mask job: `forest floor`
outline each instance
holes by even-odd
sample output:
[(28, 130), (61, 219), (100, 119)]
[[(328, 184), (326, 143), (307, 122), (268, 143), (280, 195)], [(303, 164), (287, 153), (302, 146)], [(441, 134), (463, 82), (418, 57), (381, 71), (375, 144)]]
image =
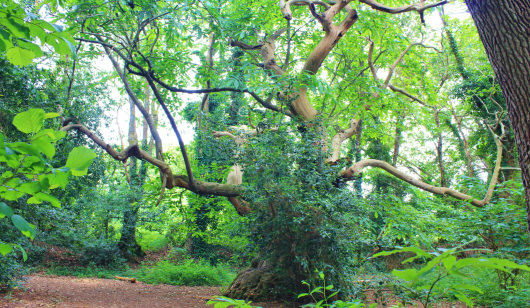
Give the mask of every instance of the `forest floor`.
[[(219, 287), (197, 287), (162, 285), (151, 285), (140, 282), (134, 283), (109, 279), (68, 277), (62, 276), (48, 276), (37, 274), (28, 276), (23, 288), (16, 290), (8, 297), (0, 296), (0, 308), (36, 307), (101, 308), (115, 308), (119, 307), (138, 308), (149, 308), (153, 307), (162, 308), (191, 308), (214, 307), (211, 305), (206, 305), (207, 301), (223, 293)], [(267, 308), (281, 308), (280, 304), (260, 304)]]
[[(70, 308), (116, 308), (120, 307), (135, 308), (201, 308), (206, 307), (211, 308), (214, 306), (205, 304), (215, 296), (223, 293), (220, 287), (198, 287), (163, 285), (152, 285), (139, 282), (133, 283), (118, 280), (94, 278), (81, 278), (65, 276), (51, 276), (39, 274), (34, 274), (27, 277), (23, 287), (14, 291), (8, 296), (0, 295), (0, 308), (35, 308), (39, 307)], [(377, 307), (390, 307), (397, 302), (396, 297), (388, 294), (383, 300), (373, 292), (367, 291), (365, 295), (368, 302), (373, 303), (379, 297)], [(288, 308), (293, 306), (275, 302), (252, 304), (266, 308)], [(437, 303), (432, 306), (438, 308), (459, 307), (466, 307), (461, 303)], [(405, 305), (405, 307), (420, 307), (417, 302), (413, 305)]]

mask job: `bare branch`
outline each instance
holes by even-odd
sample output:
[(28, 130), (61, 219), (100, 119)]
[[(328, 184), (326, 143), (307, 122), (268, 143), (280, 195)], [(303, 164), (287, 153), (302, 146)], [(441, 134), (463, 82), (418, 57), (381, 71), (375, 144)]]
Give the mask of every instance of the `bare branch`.
[(283, 113), (289, 116), (293, 116), (293, 114), (287, 110), (283, 110), (276, 106), (271, 104), (269, 100), (264, 100), (255, 93), (247, 89), (242, 89), (227, 87), (216, 88), (204, 89), (183, 89), (174, 87), (169, 85), (165, 83), (157, 77), (151, 76), (152, 79), (160, 85), (169, 91), (178, 93), (195, 94), (211, 93), (220, 92), (237, 92), (246, 93), (250, 94), (253, 98), (265, 108), (275, 111)]
[(250, 45), (239, 41), (231, 40), (230, 43), (230, 45), (234, 47), (238, 47), (244, 50), (256, 50), (260, 49), (263, 45), (262, 43), (255, 45)]
[(423, 45), (420, 43), (412, 43), (414, 44), (410, 44), (400, 55), (395, 61), (392, 65), (386, 78), (384, 82), (384, 86), (387, 87), (397, 66), (398, 65), (399, 65), (408, 51), (413, 47), (419, 45)]
[[(133, 102), (135, 106), (139, 109), (147, 123), (151, 132), (151, 134), (155, 142), (156, 152), (157, 157), (163, 160), (163, 156), (162, 155), (163, 151), (162, 146), (162, 141), (159, 134), (154, 121), (150, 113), (142, 104), (138, 99), (132, 90), (131, 86), (129, 84), (124, 72), (116, 60), (113, 56), (111, 52), (111, 48), (106, 45), (102, 45), (108, 58), (110, 59), (124, 86), (129, 97)], [(97, 39), (101, 39), (100, 37)]]
[(292, 0), (288, 1), (280, 0), (280, 8), (285, 19), (290, 20), (292, 19), (292, 12), (290, 7), (293, 6), (303, 6), (305, 5), (309, 7), (313, 15), (318, 14), (315, 9), (315, 5), (319, 5), (324, 7), (327, 11), (331, 6), (330, 5), (322, 1), (299, 0)]
[(358, 0), (362, 3), (364, 3), (370, 6), (374, 9), (380, 11), (392, 14), (396, 14), (403, 13), (411, 11), (415, 11), (419, 13), (422, 23), (424, 23), (423, 15), (425, 10), (436, 7), (444, 5), (453, 1), (449, 0), (445, 0), (431, 4), (425, 5), (423, 0), (419, 3), (414, 4), (395, 8), (390, 7), (380, 3), (374, 0)]
[(190, 184), (186, 175), (173, 175), (172, 171), (168, 164), (160, 160), (155, 158), (145, 151), (141, 149), (137, 144), (132, 145), (120, 152), (116, 151), (111, 145), (105, 142), (81, 124), (70, 124), (61, 128), (62, 131), (76, 130), (84, 134), (104, 150), (112, 157), (116, 160), (124, 162), (130, 157), (136, 157), (146, 161), (159, 168), (162, 173), (167, 176), (166, 188), (171, 189), (175, 187), (181, 187), (202, 195), (211, 195), (231, 197), (235, 197), (239, 196), (244, 188), (233, 185), (198, 181), (195, 180), (193, 185)]
[(333, 163), (339, 160), (340, 151), (342, 143), (346, 140), (352, 137), (357, 132), (357, 128), (361, 120), (353, 118), (350, 122), (350, 126), (345, 130), (339, 132), (333, 137), (331, 147), (331, 156), (326, 159), (326, 162)]
[(490, 130), (494, 137), (497, 147), (497, 160), (485, 198), (480, 200), (468, 195), (446, 187), (438, 187), (428, 184), (409, 175), (401, 171), (384, 161), (372, 159), (363, 160), (356, 163), (352, 166), (342, 171), (341, 176), (346, 179), (350, 180), (361, 174), (362, 170), (367, 167), (374, 167), (382, 169), (394, 176), (414, 186), (426, 191), (439, 195), (446, 195), (461, 200), (468, 201), (473, 205), (477, 207), (482, 207), (488, 203), (492, 196), (494, 188), (498, 180), (502, 157), (502, 147), (501, 138), (503, 137), (496, 136), (490, 128)]

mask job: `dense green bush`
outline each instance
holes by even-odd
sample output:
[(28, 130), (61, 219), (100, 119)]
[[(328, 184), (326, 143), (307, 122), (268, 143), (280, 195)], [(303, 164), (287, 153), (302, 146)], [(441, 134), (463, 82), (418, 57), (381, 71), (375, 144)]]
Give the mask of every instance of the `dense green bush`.
[(220, 265), (214, 267), (205, 262), (197, 262), (192, 260), (188, 260), (180, 264), (174, 264), (167, 261), (161, 261), (151, 268), (141, 267), (137, 273), (137, 279), (144, 282), (152, 284), (161, 284), (159, 283), (174, 285), (201, 286), (217, 286), (228, 285), (235, 276), (234, 272), (228, 267)]
[(141, 247), (143, 251), (149, 251), (156, 252), (161, 250), (165, 248), (169, 244), (169, 240), (164, 235), (159, 233), (160, 232), (139, 229), (141, 230), (137, 230), (136, 239), (138, 243)]
[(14, 287), (19, 285), (23, 275), (27, 273), (27, 270), (23, 266), (22, 262), (15, 254), (9, 254), (5, 256), (0, 255), (0, 292), (8, 290)]
[(121, 255), (116, 243), (103, 239), (98, 239), (86, 243), (82, 250), (81, 264), (86, 265), (90, 265), (107, 266), (119, 264), (125, 261)]

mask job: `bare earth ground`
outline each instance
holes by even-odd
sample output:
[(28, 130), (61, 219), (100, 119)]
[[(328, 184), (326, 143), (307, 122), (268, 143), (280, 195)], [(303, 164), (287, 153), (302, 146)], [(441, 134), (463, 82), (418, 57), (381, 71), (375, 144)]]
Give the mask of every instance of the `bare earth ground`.
[[(58, 276), (30, 275), (25, 284), (26, 291), (22, 290), (15, 290), (9, 298), (0, 297), (0, 308), (37, 307), (92, 308), (100, 307), (109, 308), (125, 307), (130, 308), (170, 307), (175, 308), (191, 308), (214, 307), (205, 303), (216, 295), (221, 295), (221, 290), (217, 287), (193, 287), (162, 285), (151, 285), (140, 282), (134, 283), (109, 279), (63, 277)], [(267, 307), (282, 307), (274, 304)]]
[[(193, 308), (214, 307), (205, 303), (215, 296), (222, 294), (221, 288), (215, 287), (196, 287), (161, 285), (151, 285), (140, 282), (134, 283), (123, 281), (108, 279), (67, 277), (61, 276), (51, 276), (35, 274), (27, 277), (24, 289), (15, 290), (10, 296), (0, 295), (0, 308), (38, 307), (77, 308), (116, 308), (120, 307), (135, 308)], [(377, 307), (390, 307), (397, 302), (395, 297), (390, 294), (382, 298), (371, 291), (365, 292), (366, 299), (369, 303), (377, 300)], [(265, 308), (282, 308), (293, 307), (279, 303), (252, 303)], [(439, 308), (456, 307), (466, 307), (460, 303), (438, 303), (433, 306)], [(418, 307), (422, 306), (417, 304), (408, 307)]]

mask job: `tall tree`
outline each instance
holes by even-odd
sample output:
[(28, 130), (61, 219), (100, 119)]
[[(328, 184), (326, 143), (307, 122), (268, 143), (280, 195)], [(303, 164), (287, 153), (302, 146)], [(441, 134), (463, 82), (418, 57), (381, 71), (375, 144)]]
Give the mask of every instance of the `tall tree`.
[[(422, 65), (420, 57), (413, 56), (414, 49), (431, 50), (434, 59), (437, 51), (423, 42), (422, 33), (416, 29), (425, 11), (448, 2), (423, 3), (392, 8), (371, 0), (351, 1), (278, 1), (261, 0), (259, 6), (253, 1), (242, 0), (232, 3), (210, 1), (154, 6), (148, 1), (137, 1), (137, 10), (124, 9), (118, 1), (94, 2), (77, 7), (76, 23), (80, 25), (78, 41), (100, 46), (112, 61), (130, 97), (135, 97), (115, 58), (120, 58), (126, 71), (146, 80), (156, 100), (166, 115), (177, 138), (186, 167), (186, 175), (176, 175), (164, 159), (159, 136), (149, 114), (139, 102), (133, 101), (146, 120), (157, 146), (156, 157), (135, 144), (119, 152), (81, 125), (70, 125), (64, 129), (77, 129), (91, 138), (115, 159), (122, 162), (134, 156), (159, 168), (164, 189), (180, 187), (202, 195), (226, 196), (239, 214), (253, 216), (252, 231), (262, 258), (252, 268), (240, 274), (230, 289), (232, 296), (257, 297), (279, 289), (285, 293), (298, 286), (302, 279), (311, 278), (314, 268), (323, 264), (340, 277), (340, 261), (347, 258), (337, 239), (347, 232), (339, 232), (343, 216), (356, 205), (346, 182), (356, 179), (368, 166), (383, 169), (395, 177), (431, 193), (448, 196), (482, 207), (490, 201), (499, 172), (502, 153), (501, 137), (494, 135), (498, 150), (497, 163), (491, 172), (491, 182), (485, 198), (481, 200), (448, 187), (437, 187), (409, 175), (386, 161), (374, 159), (361, 159), (352, 164), (347, 158), (344, 143), (359, 134), (361, 121), (364, 135), (374, 134), (374, 127), (380, 127), (396, 113), (390, 91), (409, 104), (419, 104), (430, 109), (419, 115), (431, 120), (433, 104), (425, 102), (421, 97), (436, 99), (440, 82), (431, 71), (417, 78), (402, 72), (407, 65), (427, 71), (430, 65)], [(209, 94), (215, 92), (243, 93), (249, 112), (249, 127), (232, 113), (226, 116), (238, 126), (225, 126), (225, 130), (212, 132), (216, 138), (229, 137), (238, 148), (233, 166), (224, 168), (229, 173), (224, 183), (218, 177), (198, 177), (188, 156), (173, 115), (181, 94)], [(202, 89), (186, 89), (185, 85), (198, 84), (189, 80), (189, 71), (194, 69), (193, 61), (194, 47), (200, 44), (205, 21), (214, 19), (210, 24), (220, 45), (227, 49), (228, 42), (241, 51), (241, 73), (246, 77), (244, 83), (234, 81), (220, 65), (215, 66), (215, 74), (204, 69), (203, 78), (215, 80)], [(408, 31), (415, 44), (406, 39), (382, 45), (386, 30), (398, 33)], [(441, 120), (437, 125), (432, 123), (422, 122), (432, 128), (439, 144), (439, 169), (443, 170)], [(382, 12), (396, 14), (418, 12), (421, 17), (415, 21), (405, 16), (393, 23)], [(354, 24), (371, 36), (362, 38), (347, 34)], [(385, 144), (383, 156), (389, 161), (390, 142), (381, 137), (381, 144)], [(352, 54), (352, 50), (359, 51), (355, 60), (341, 54)], [(209, 98), (205, 96), (200, 111), (204, 111)], [(355, 23), (363, 16), (370, 16), (360, 25)], [(422, 84), (431, 84), (430, 90), (423, 91)], [(372, 73), (370, 78), (364, 78), (364, 71)], [(213, 117), (203, 117), (201, 121), (211, 121)], [(440, 183), (451, 183), (442, 176)], [(376, 66), (389, 67), (378, 70)]]
[(515, 141), (518, 149), (519, 159), (523, 183), (525, 188), (528, 230), (530, 233), (530, 0), (490, 0), (486, 1), (476, 0), (465, 0), (478, 31), (496, 75), (506, 101), (509, 116), (515, 135)]

